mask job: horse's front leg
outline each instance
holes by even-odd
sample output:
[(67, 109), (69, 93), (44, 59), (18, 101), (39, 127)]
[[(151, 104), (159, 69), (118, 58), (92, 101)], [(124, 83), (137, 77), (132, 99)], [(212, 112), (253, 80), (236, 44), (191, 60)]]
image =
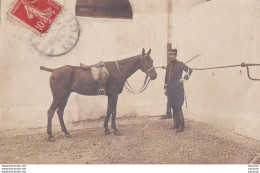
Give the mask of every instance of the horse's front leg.
[(108, 100), (107, 115), (104, 122), (105, 131), (105, 135), (109, 135), (110, 133), (109, 129), (108, 128), (108, 123), (111, 115), (112, 113), (112, 129), (114, 130), (114, 134), (116, 135), (120, 135), (120, 133), (118, 129), (117, 130), (115, 121), (116, 115), (116, 111), (118, 96), (117, 92), (116, 94), (110, 95), (108, 96)]
[(113, 103), (112, 118), (112, 126), (111, 124), (113, 131), (114, 129), (114, 134), (117, 135), (121, 135), (121, 134), (117, 128), (116, 125), (116, 112), (117, 108), (118, 94), (114, 94), (113, 97)]
[(104, 122), (105, 134), (106, 135), (107, 135), (111, 134), (108, 128), (108, 123), (113, 110), (112, 111), (113, 105), (113, 99), (111, 95), (109, 95), (108, 98), (107, 114), (107, 115)]

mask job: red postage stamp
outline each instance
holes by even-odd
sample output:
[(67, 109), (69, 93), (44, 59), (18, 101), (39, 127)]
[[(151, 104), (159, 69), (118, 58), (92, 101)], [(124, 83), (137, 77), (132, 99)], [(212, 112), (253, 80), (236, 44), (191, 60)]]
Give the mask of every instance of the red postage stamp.
[(30, 26), (35, 30), (41, 33), (47, 32), (54, 20), (62, 10), (62, 5), (52, 0), (17, 0), (14, 4), (9, 11), (9, 14), (17, 19), (22, 22)]

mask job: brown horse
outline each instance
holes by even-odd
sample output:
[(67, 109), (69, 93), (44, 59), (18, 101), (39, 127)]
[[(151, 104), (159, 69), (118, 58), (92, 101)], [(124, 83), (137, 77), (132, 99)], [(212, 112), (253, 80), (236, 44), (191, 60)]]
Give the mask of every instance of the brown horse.
[[(54, 69), (51, 69), (41, 66), (41, 70), (52, 72), (52, 74), (50, 77), (50, 85), (53, 97), (53, 101), (48, 111), (48, 116), (47, 133), (49, 136), (48, 141), (54, 142), (55, 140), (52, 134), (52, 119), (56, 110), (58, 115), (61, 127), (62, 132), (64, 132), (66, 137), (71, 137), (65, 126), (64, 122), (63, 117), (64, 110), (71, 92), (75, 92), (79, 94), (86, 95), (98, 95), (99, 86), (97, 82), (94, 81), (91, 71), (78, 66), (71, 66), (67, 65), (62, 67)], [(107, 82), (104, 87), (106, 95), (108, 96), (108, 100), (107, 115), (104, 122), (105, 135), (111, 134), (108, 128), (108, 121), (112, 113), (112, 127), (115, 135), (120, 135), (120, 133), (116, 126), (116, 111), (118, 96), (123, 90), (124, 85), (127, 79), (135, 72), (140, 69), (153, 80), (157, 78), (157, 74), (153, 66), (153, 61), (151, 57), (150, 58), (151, 48), (146, 54), (144, 48), (141, 53), (143, 54), (132, 57), (117, 61), (113, 61), (105, 62), (105, 66), (109, 73), (109, 78)]]

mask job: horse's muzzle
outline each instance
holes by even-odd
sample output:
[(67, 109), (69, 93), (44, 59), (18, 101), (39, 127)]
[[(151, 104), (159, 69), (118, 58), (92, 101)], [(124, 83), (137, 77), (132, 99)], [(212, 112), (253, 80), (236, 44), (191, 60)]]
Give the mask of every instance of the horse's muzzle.
[(152, 69), (149, 73), (149, 76), (151, 80), (155, 80), (157, 78), (157, 74), (154, 68), (153, 71)]

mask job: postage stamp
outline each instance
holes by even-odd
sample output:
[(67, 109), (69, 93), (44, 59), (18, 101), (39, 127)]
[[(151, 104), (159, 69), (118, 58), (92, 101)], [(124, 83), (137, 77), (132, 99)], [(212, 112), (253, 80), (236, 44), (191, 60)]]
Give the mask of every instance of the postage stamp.
[(48, 33), (40, 35), (38, 35), (33, 33), (30, 38), (32, 46), (41, 53), (42, 53), (49, 56), (60, 56), (65, 54), (72, 50), (76, 45), (79, 39), (80, 31), (80, 30), (79, 24), (76, 18), (72, 13), (67, 10), (64, 9), (62, 13), (60, 15), (57, 20), (55, 20), (51, 27), (49, 29)]
[(17, 0), (13, 5), (9, 11), (8, 14), (10, 15), (19, 21), (31, 27), (31, 28), (39, 33), (43, 33), (47, 32), (50, 26), (51, 26), (55, 19), (59, 14), (62, 10), (62, 5), (57, 2), (53, 0)]

